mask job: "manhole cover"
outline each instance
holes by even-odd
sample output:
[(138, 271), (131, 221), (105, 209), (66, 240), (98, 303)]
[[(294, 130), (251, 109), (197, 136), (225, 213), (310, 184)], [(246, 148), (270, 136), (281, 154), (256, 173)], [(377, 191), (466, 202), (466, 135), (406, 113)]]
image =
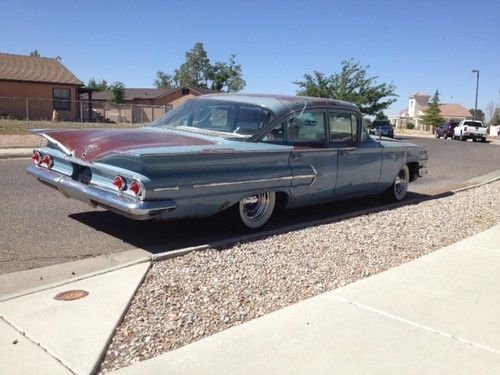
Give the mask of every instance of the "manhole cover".
[(70, 301), (80, 299), (85, 297), (89, 294), (87, 291), (83, 290), (68, 290), (70, 291), (65, 291), (57, 294), (54, 298), (54, 299), (62, 301)]

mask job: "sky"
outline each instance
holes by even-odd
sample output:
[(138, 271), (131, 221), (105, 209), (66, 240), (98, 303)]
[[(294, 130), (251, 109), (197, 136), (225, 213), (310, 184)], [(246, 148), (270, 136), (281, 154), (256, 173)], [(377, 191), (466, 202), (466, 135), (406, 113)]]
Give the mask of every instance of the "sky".
[(243, 92), (258, 93), (295, 94), (297, 87), (293, 82), (302, 79), (304, 74), (319, 71), (329, 75), (340, 71), (341, 61), (352, 58), (369, 67), (368, 74), (379, 77), (378, 82), (392, 82), (397, 86), (398, 101), (385, 111), (388, 115), (396, 114), (408, 105), (408, 96), (420, 90), (432, 95), (437, 88), (442, 102), (455, 102), (470, 108), (474, 107), (476, 76), (470, 70), (480, 69), (478, 108), (484, 109), (488, 103), (500, 104), (500, 0), (413, 1), (261, 0), (160, 1), (134, 0), (108, 1), (86, 0), (46, 1), (0, 0), (0, 53), (28, 54), (36, 49), (45, 57), (60, 56), (64, 64), (85, 83), (91, 78), (125, 82), (126, 87), (153, 87), (156, 71), (161, 70), (171, 73), (184, 61), (186, 52), (197, 42), (203, 43), (211, 61), (227, 60), (235, 52), (247, 84)]

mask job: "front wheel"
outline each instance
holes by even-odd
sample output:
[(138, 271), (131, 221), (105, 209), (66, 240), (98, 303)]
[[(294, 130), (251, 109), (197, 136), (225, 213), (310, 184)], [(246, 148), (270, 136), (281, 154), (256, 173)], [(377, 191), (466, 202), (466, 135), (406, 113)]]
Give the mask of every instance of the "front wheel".
[(409, 184), (409, 169), (407, 165), (404, 165), (395, 177), (393, 182), (391, 186), (383, 193), (385, 199), (391, 202), (397, 202), (401, 201), (405, 198)]
[(435, 136), (438, 140), (440, 137), (439, 133), (437, 132), (436, 131)]
[(245, 197), (234, 207), (239, 220), (239, 226), (245, 229), (254, 230), (264, 226), (269, 220), (273, 214), (276, 202), (276, 194), (273, 192), (268, 192), (264, 193), (261, 193)]
[(445, 140), (449, 137), (448, 136), (445, 132), (444, 136), (443, 136)]

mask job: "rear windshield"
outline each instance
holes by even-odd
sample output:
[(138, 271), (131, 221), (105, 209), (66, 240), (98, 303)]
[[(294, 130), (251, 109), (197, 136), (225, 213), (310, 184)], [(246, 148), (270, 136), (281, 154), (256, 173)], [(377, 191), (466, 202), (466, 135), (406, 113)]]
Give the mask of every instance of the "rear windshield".
[(464, 124), (466, 126), (472, 126), (483, 127), (483, 124), (481, 122), (469, 121), (465, 121)]
[(386, 128), (392, 128), (392, 125), (387, 121), (375, 121), (372, 123), (372, 127), (380, 127), (385, 129)]

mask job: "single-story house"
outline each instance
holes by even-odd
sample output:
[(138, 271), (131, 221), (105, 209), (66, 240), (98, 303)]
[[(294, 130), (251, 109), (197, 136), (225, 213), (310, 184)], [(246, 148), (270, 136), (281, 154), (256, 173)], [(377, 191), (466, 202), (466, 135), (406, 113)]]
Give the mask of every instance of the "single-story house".
[[(420, 118), (429, 104), (430, 95), (421, 92), (417, 92), (409, 97), (408, 108), (403, 109), (398, 116), (389, 117), (393, 124), (398, 128), (406, 127), (406, 124), (410, 122), (414, 124), (416, 129), (423, 130), (424, 126), (421, 122)], [(466, 108), (459, 104), (453, 103), (441, 103), (439, 106), (441, 116), (446, 120), (458, 122), (465, 119), (472, 119), (472, 115)]]
[(79, 107), (77, 102), (83, 83), (56, 58), (36, 57), (3, 53), (0, 53), (0, 117), (8, 117), (18, 119), (28, 119), (35, 120), (44, 119), (51, 120), (55, 110), (60, 120), (76, 121), (79, 117)]
[(168, 110), (181, 104), (188, 99), (205, 94), (215, 92), (209, 89), (197, 87), (181, 86), (173, 89), (151, 88), (125, 88), (125, 102), (123, 103), (122, 110), (118, 113), (119, 106), (112, 106), (108, 105), (114, 95), (110, 90), (92, 93), (92, 106), (95, 112), (101, 118), (113, 121), (117, 121), (117, 115), (123, 121), (136, 123), (149, 122), (155, 120), (162, 115)]

